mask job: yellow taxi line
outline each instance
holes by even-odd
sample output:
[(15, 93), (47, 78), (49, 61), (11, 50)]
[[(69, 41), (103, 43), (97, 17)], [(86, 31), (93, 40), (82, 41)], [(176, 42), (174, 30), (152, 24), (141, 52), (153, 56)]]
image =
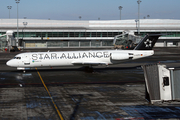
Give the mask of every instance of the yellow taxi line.
[(44, 85), (44, 87), (48, 93), (49, 97), (50, 97), (53, 104), (61, 120), (64, 120), (62, 116), (55, 103), (49, 91), (42, 78), (38, 70), (37, 69), (38, 68), (34, 68), (36, 69), (38, 74), (41, 80), (43, 85)]

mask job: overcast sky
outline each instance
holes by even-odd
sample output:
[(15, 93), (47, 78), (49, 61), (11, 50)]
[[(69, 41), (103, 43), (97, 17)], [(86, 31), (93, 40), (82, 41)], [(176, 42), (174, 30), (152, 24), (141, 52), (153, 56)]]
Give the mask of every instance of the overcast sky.
[[(120, 19), (120, 11), (117, 7), (122, 6), (122, 14), (121, 18), (124, 19), (137, 19), (138, 17), (138, 7), (137, 0), (21, 0), (19, 4), (18, 3), (19, 13), (19, 18), (22, 18), (27, 17), (27, 19), (42, 19), (61, 20), (79, 20), (80, 15), (82, 20), (98, 20), (99, 17), (102, 20), (116, 20)], [(140, 5), (140, 18), (142, 19), (148, 15), (150, 15), (150, 19), (180, 19), (180, 0), (140, 0), (142, 1)], [(9, 18), (9, 11), (7, 7), (8, 6), (12, 6), (11, 13), (11, 18), (17, 18), (17, 5), (15, 1), (16, 0), (0, 0), (1, 1), (0, 8), (0, 18), (2, 19)]]

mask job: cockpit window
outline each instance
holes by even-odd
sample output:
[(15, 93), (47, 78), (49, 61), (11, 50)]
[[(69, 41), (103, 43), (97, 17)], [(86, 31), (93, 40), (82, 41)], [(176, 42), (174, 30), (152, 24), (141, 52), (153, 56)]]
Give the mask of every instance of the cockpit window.
[(21, 57), (14, 57), (14, 59), (21, 59)]

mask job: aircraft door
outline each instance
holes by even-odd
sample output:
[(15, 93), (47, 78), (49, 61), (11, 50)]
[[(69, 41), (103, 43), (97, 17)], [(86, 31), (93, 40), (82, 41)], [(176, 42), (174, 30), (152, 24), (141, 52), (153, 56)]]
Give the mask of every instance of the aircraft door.
[(28, 54), (24, 55), (24, 65), (30, 65), (30, 58)]

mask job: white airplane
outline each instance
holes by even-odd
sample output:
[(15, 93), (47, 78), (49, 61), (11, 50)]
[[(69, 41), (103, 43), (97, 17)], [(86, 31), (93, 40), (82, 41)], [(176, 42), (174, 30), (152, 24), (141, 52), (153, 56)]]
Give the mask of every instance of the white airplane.
[(145, 36), (133, 50), (116, 50), (102, 50), (84, 51), (80, 51), (52, 52), (39, 52), (21, 53), (17, 55), (12, 59), (7, 62), (6, 65), (12, 67), (17, 67), (17, 70), (26, 70), (30, 68), (39, 67), (45, 67), (64, 66), (73, 66), (77, 65), (82, 66), (86, 66), (90, 67), (100, 65), (104, 65), (108, 66), (109, 65), (118, 64), (132, 60), (138, 59), (146, 57), (151, 56), (155, 53), (152, 49), (158, 39), (161, 35), (159, 34), (150, 34)]

